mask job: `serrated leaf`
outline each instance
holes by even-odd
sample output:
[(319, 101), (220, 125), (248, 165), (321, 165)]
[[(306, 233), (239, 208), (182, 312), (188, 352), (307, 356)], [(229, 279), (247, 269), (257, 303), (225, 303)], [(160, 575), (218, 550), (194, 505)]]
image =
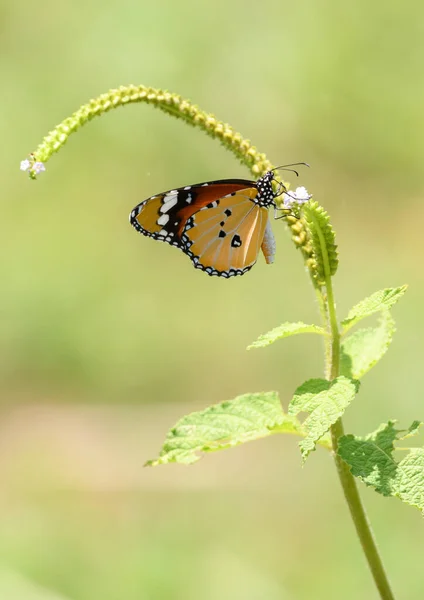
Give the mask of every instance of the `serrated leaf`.
[(353, 474), (363, 480), (366, 485), (374, 487), (377, 492), (387, 496), (394, 496), (424, 512), (424, 448), (411, 448), (407, 455), (397, 463), (393, 455), (395, 449), (394, 442), (405, 439), (416, 434), (421, 423), (415, 420), (407, 430), (396, 430), (394, 421), (389, 421), (381, 426), (374, 432), (363, 438), (351, 434), (343, 436), (338, 440), (338, 453), (349, 466)]
[(158, 459), (149, 461), (146, 465), (153, 466), (174, 462), (188, 464), (195, 462), (200, 459), (200, 453), (205, 453), (232, 447), (250, 441), (265, 437), (275, 433), (289, 433), (302, 435), (303, 430), (301, 425), (297, 419), (284, 413), (277, 393), (272, 391), (267, 393), (248, 394), (237, 397), (233, 400), (211, 406), (202, 411), (192, 413), (183, 417), (168, 433)]
[(396, 288), (388, 288), (378, 291), (361, 301), (350, 310), (347, 317), (341, 322), (344, 332), (345, 332), (362, 319), (366, 317), (381, 311), (390, 309), (404, 294), (407, 288), (407, 284)]
[(379, 325), (376, 327), (366, 328), (356, 331), (344, 340), (341, 346), (341, 355), (340, 372), (347, 377), (355, 379), (361, 379), (384, 355), (388, 349), (392, 340), (395, 329), (395, 323), (389, 311), (387, 310), (382, 313)]
[(424, 514), (424, 448), (412, 448), (405, 458), (397, 464), (396, 479), (394, 483), (394, 495), (409, 505), (419, 508)]
[(328, 213), (315, 201), (309, 201), (303, 208), (303, 215), (308, 235), (308, 240), (311, 246), (316, 264), (316, 278), (320, 284), (324, 284), (326, 277), (326, 268), (328, 267), (329, 271), (329, 275), (333, 276), (336, 273), (338, 265), (338, 254), (334, 231), (331, 225)]
[(310, 379), (297, 389), (289, 406), (288, 414), (294, 416), (302, 412), (310, 413), (302, 424), (306, 434), (305, 439), (300, 442), (301, 452), (304, 462), (311, 451), (315, 450), (315, 446), (318, 441), (342, 415), (357, 393), (360, 383), (344, 376), (340, 376), (332, 381), (320, 379)]
[(394, 426), (396, 421), (391, 421), (382, 425), (374, 432), (363, 438), (352, 435), (345, 435), (338, 439), (338, 453), (341, 457), (350, 467), (353, 475), (360, 478), (368, 485), (375, 487), (376, 491), (384, 495), (391, 495), (391, 487), (389, 483), (394, 474), (396, 468), (396, 464), (391, 456), (394, 449), (394, 442), (397, 437), (397, 431)]
[(254, 348), (264, 347), (269, 345), (280, 339), (294, 335), (305, 333), (314, 333), (322, 335), (327, 335), (326, 331), (321, 327), (314, 325), (309, 325), (302, 322), (286, 322), (264, 334), (260, 335), (258, 339), (248, 346), (247, 350)]

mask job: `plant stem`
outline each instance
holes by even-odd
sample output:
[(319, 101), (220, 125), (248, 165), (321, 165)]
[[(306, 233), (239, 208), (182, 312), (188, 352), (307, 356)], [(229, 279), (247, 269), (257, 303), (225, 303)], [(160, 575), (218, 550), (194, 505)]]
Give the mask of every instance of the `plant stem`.
[[(331, 428), (331, 434), (334, 459), (342, 488), (363, 550), (376, 585), (382, 600), (394, 600), (394, 596), (389, 583), (374, 537), (372, 530), (359, 494), (355, 479), (348, 466), (337, 453), (338, 439), (345, 434), (341, 417)], [(333, 289), (327, 250), (324, 237), (320, 235), (320, 239), (325, 273), (327, 300), (326, 304), (327, 312), (325, 324), (331, 333), (331, 339), (327, 343), (325, 371), (327, 379), (332, 380), (340, 375), (340, 334), (338, 326)]]
[(377, 547), (375, 539), (357, 488), (356, 482), (348, 466), (337, 453), (337, 441), (344, 433), (342, 421), (340, 418), (331, 428), (331, 432), (335, 463), (344, 494), (363, 550), (376, 585), (382, 600), (394, 600), (394, 596)]

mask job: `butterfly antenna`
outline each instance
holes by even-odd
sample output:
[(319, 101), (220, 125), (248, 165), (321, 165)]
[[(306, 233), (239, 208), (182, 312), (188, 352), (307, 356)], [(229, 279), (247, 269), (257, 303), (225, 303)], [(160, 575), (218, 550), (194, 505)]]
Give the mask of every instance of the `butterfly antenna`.
[(297, 176), (299, 176), (299, 172), (295, 170), (288, 167), (299, 166), (305, 166), (309, 168), (310, 166), (308, 163), (304, 162), (297, 162), (299, 163), (294, 163), (281, 166), (272, 169), (272, 171), (279, 170), (284, 170), (292, 172)]
[(299, 176), (299, 175), (298, 171), (294, 169), (286, 168), (279, 167), (279, 170), (283, 170), (294, 173), (298, 178)]

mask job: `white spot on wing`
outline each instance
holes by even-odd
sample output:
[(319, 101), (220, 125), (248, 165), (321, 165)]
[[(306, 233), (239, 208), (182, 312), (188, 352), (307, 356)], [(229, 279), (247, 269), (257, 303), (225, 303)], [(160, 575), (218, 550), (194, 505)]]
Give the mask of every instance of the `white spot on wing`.
[(165, 195), (163, 200), (163, 204), (160, 208), (160, 213), (164, 213), (168, 212), (171, 208), (177, 204), (178, 200), (178, 194), (177, 190), (172, 190)]
[(165, 214), (162, 214), (157, 221), (157, 224), (161, 226), (162, 226), (166, 225), (169, 220), (169, 215)]

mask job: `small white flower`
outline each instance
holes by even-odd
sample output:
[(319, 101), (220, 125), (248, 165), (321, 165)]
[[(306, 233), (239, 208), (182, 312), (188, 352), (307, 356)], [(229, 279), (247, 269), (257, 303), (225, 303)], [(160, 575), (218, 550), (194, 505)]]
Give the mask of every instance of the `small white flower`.
[(42, 162), (38, 161), (34, 163), (32, 171), (33, 170), (37, 176), (40, 173), (45, 171), (46, 169), (45, 165)]
[(289, 195), (288, 193), (284, 193), (283, 196), (283, 203), (285, 208), (290, 209), (294, 200), (293, 196)]
[(295, 190), (295, 194), (298, 204), (302, 204), (310, 200), (312, 196), (308, 193), (307, 189), (303, 186), (299, 187)]
[(301, 205), (305, 203), (310, 200), (312, 196), (309, 194), (304, 186), (296, 188), (295, 192), (287, 192), (283, 194), (283, 201), (284, 207), (290, 209), (295, 204)]
[(31, 162), (27, 159), (20, 161), (20, 170), (26, 172), (30, 170), (31, 168)]

